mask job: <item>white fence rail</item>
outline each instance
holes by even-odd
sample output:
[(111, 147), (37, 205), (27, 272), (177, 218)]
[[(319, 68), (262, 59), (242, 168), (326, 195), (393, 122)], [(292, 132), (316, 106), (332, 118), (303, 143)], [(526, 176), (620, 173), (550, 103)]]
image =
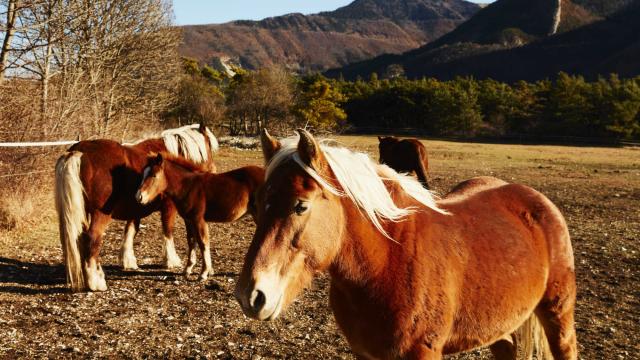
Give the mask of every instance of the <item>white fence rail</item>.
[(0, 142), (0, 147), (16, 148), (17, 147), (39, 147), (56, 146), (71, 145), (79, 142), (74, 140), (75, 141), (60, 141), (38, 142)]

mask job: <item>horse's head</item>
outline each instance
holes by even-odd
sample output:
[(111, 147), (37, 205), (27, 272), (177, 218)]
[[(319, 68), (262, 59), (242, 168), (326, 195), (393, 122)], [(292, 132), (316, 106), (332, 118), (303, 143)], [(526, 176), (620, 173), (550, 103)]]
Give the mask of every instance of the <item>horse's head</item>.
[(391, 156), (392, 147), (398, 142), (398, 138), (392, 136), (386, 137), (382, 137), (378, 136), (379, 144), (379, 162), (383, 164), (387, 162), (388, 157)]
[[(319, 182), (332, 177), (329, 165), (316, 141), (307, 131), (299, 130), (300, 139), (296, 148), (282, 149), (280, 143), (265, 131), (262, 136), (262, 143), (265, 159), (269, 164), (266, 182), (257, 195), (257, 229), (247, 254), (241, 275), (235, 290), (235, 294), (246, 315), (256, 319), (265, 320), (275, 319), (309, 283), (315, 273), (328, 269), (340, 247), (341, 232), (344, 227), (343, 213), (339, 198)], [(318, 175), (317, 179), (309, 174), (309, 170)]]
[(158, 153), (156, 156), (152, 156), (148, 158), (147, 164), (144, 168), (142, 181), (136, 194), (136, 199), (139, 203), (144, 205), (149, 203), (166, 190), (167, 186), (167, 180), (164, 171), (164, 160), (162, 154)]

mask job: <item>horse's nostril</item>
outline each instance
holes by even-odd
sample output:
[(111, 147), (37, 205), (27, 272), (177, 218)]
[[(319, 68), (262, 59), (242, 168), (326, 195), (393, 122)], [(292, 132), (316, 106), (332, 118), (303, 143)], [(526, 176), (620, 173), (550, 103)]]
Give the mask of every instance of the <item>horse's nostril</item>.
[(256, 313), (260, 312), (264, 306), (266, 302), (266, 297), (264, 293), (260, 290), (254, 290), (251, 295), (250, 301), (250, 305), (253, 311)]

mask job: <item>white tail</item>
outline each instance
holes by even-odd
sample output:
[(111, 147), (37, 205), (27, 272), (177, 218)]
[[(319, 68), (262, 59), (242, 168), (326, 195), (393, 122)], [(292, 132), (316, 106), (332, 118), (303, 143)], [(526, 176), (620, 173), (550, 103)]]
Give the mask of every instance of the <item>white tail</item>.
[(55, 202), (59, 220), (59, 231), (66, 271), (67, 281), (71, 287), (72, 291), (81, 291), (86, 289), (86, 285), (82, 267), (82, 261), (78, 243), (84, 229), (87, 225), (84, 202), (84, 191), (80, 176), (81, 159), (82, 153), (78, 152), (70, 152), (60, 157), (56, 165)]
[(536, 315), (532, 314), (521, 327), (515, 331), (518, 346), (520, 351), (519, 352), (524, 360), (532, 360), (535, 353), (535, 355), (537, 360), (553, 360), (553, 359), (544, 330)]

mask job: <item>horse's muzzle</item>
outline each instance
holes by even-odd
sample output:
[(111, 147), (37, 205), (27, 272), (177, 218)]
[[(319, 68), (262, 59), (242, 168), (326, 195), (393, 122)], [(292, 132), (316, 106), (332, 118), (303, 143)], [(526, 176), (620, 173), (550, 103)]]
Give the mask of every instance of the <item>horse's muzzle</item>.
[(143, 194), (139, 189), (136, 193), (135, 198), (137, 202), (144, 205), (145, 204), (145, 200)]

